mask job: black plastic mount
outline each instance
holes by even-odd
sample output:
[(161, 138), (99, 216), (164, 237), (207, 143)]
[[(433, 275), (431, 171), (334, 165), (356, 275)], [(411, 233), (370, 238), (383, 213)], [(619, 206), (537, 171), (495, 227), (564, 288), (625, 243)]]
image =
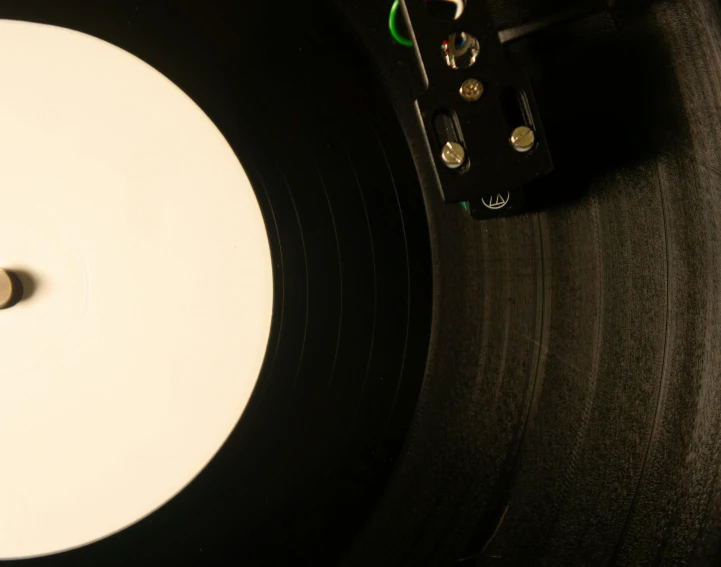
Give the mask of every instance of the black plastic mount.
[[(497, 31), (493, 26), (485, 0), (475, 0), (467, 3), (460, 17), (454, 20), (434, 18), (426, 0), (401, 0), (401, 5), (427, 86), (417, 101), (434, 161), (444, 201), (448, 203), (471, 201), (485, 209), (484, 203), (500, 204), (509, 192), (521, 194), (520, 187), (552, 171), (553, 164), (529, 81), (522, 71), (512, 66), (506, 58)], [(479, 49), (474, 63), (467, 68), (455, 69), (448, 65), (444, 52), (454, 34), (458, 42), (462, 33), (470, 34), (477, 40)], [(441, 160), (441, 150), (446, 141), (458, 141), (465, 149), (465, 161), (462, 167), (451, 169)], [(535, 134), (535, 143), (531, 151), (519, 152), (511, 143), (511, 134), (518, 126), (529, 126)], [(481, 98), (470, 103), (460, 95), (461, 86), (466, 79), (476, 79), (484, 86)], [(488, 214), (497, 216), (505, 206), (487, 209)], [(455, 139), (448, 139), (449, 123), (453, 124), (450, 136)]]

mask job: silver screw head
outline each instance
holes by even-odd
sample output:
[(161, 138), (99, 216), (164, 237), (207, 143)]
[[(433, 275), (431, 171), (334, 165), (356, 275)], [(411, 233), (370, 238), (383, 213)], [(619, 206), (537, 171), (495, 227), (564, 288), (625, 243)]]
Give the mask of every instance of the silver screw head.
[(511, 134), (510, 141), (512, 146), (517, 152), (524, 153), (530, 151), (535, 145), (536, 141), (533, 129), (527, 126), (522, 126), (515, 128)]
[(478, 79), (470, 78), (462, 82), (459, 92), (462, 98), (469, 102), (474, 102), (480, 99), (483, 94), (484, 90), (483, 84)]
[(447, 142), (443, 147), (441, 151), (441, 160), (448, 169), (457, 169), (461, 167), (465, 161), (466, 157), (466, 153), (464, 148), (460, 143), (454, 142)]

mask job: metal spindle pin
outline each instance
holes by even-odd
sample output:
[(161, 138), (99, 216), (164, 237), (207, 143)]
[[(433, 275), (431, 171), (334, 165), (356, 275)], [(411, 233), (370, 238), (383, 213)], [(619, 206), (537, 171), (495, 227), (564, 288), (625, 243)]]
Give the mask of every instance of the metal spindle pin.
[(0, 268), (0, 309), (7, 307), (13, 299), (15, 291), (13, 281), (8, 272)]

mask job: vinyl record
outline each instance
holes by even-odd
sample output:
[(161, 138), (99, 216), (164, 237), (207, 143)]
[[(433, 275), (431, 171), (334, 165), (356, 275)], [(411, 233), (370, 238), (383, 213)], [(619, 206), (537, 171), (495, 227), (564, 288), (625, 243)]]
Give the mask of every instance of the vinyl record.
[[(134, 513), (134, 525), (88, 546), (16, 564), (45, 567), (88, 565), (441, 565), (717, 565), (721, 548), (719, 335), (719, 242), (721, 23), (718, 6), (709, 0), (669, 2), (492, 2), (493, 24), (509, 41), (505, 53), (529, 74), (555, 164), (555, 172), (524, 189), (530, 213), (478, 222), (460, 206), (444, 204), (426, 153), (414, 100), (425, 86), (414, 49), (395, 42), (387, 31), (389, 3), (384, 0), (262, 3), (116, 2), (25, 0), (2, 3), (0, 17), (49, 24), (95, 36), (97, 40), (58, 30), (98, 46), (108, 42), (140, 59), (177, 85), (164, 84), (200, 117), (207, 115), (238, 158), (214, 162), (207, 145), (227, 146), (207, 121), (208, 142), (176, 136), (178, 147), (204, 142), (186, 161), (200, 161), (207, 176), (239, 188), (218, 211), (218, 232), (236, 215), (239, 239), (246, 228), (230, 204), (249, 186), (262, 216), (265, 240), (256, 231), (245, 244), (265, 242), (272, 268), (272, 314), (260, 373), (234, 372), (253, 391), (246, 405), (235, 395), (216, 434), (223, 445), (206, 466), (197, 452), (182, 477), (191, 484), (143, 520), (163, 499), (157, 496)], [(146, 110), (146, 121), (175, 112), (172, 107), (146, 98), (133, 82), (111, 77), (108, 87), (120, 104)], [(234, 345), (190, 380), (217, 386), (243, 355)], [(203, 323), (208, 336), (229, 340), (224, 329), (248, 328), (224, 311), (222, 329)], [(67, 505), (63, 529), (95, 521)], [(131, 503), (145, 483), (137, 479), (113, 498)], [(201, 445), (191, 430), (177, 453), (186, 459)], [(188, 198), (212, 197), (212, 183), (197, 181)], [(32, 297), (0, 312), (0, 322), (32, 305)], [(183, 265), (181, 273), (202, 280), (203, 265)], [(27, 466), (28, 475), (51, 483), (52, 472)], [(174, 225), (160, 235), (194, 240)], [(102, 186), (106, 198), (119, 199), (123, 188)], [(92, 404), (79, 417), (116, 406)], [(163, 183), (146, 191), (157, 196), (173, 188)], [(102, 143), (127, 145), (103, 132)], [(234, 300), (251, 302), (258, 296), (237, 294)], [(96, 222), (90, 211), (77, 222)], [(209, 287), (209, 300), (225, 300)], [(37, 99), (53, 100), (46, 88)]]

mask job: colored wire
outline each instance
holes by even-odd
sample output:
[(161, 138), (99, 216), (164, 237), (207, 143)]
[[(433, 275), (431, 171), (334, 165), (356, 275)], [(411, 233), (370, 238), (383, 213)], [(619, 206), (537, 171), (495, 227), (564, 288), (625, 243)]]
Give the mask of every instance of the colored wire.
[(401, 45), (408, 47), (412, 47), (413, 43), (412, 41), (400, 35), (397, 28), (396, 22), (397, 14), (399, 7), (399, 0), (394, 0), (390, 11), (388, 24), (390, 33), (394, 40)]

